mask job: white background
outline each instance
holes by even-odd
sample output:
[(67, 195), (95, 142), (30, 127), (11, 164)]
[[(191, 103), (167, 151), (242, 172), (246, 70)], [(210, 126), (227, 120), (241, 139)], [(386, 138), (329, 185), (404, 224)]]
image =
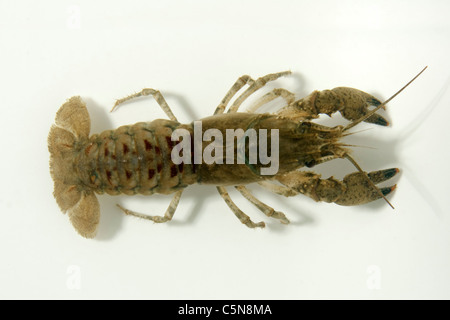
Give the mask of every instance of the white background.
[[(81, 298), (209, 299), (385, 299), (450, 298), (449, 139), (450, 94), (447, 90), (450, 83), (450, 3), (446, 1), (130, 1), (119, 4), (107, 1), (1, 1), (0, 6), (1, 167), (0, 206), (0, 298), (76, 299)], [(268, 87), (282, 86), (303, 97), (313, 90), (345, 86), (356, 87), (385, 100), (428, 64), (428, 71), (388, 105), (387, 116), (393, 125), (388, 128), (365, 124), (359, 125), (354, 131), (372, 128), (348, 139), (354, 143), (375, 148), (354, 148), (354, 156), (366, 171), (399, 166), (403, 173), (392, 180), (399, 186), (390, 198), (394, 211), (382, 200), (355, 208), (315, 202), (304, 196), (284, 198), (252, 186), (255, 194), (272, 206), (286, 214), (292, 223), (286, 227), (265, 216), (230, 188), (232, 199), (255, 221), (266, 221), (265, 230), (251, 230), (240, 224), (212, 186), (193, 186), (185, 191), (173, 221), (166, 224), (156, 224), (123, 215), (115, 204), (150, 214), (162, 214), (170, 201), (170, 196), (134, 197), (99, 196), (102, 215), (97, 239), (87, 240), (79, 236), (54, 202), (48, 164), (47, 135), (58, 108), (69, 97), (80, 94), (87, 103), (94, 133), (126, 124), (165, 117), (151, 97), (126, 106), (113, 113), (108, 112), (116, 99), (146, 87), (160, 89), (180, 121), (187, 122), (210, 115), (229, 88), (240, 75), (248, 74), (256, 78), (265, 74), (290, 69), (295, 74)], [(340, 178), (355, 169), (343, 159), (313, 169)]]

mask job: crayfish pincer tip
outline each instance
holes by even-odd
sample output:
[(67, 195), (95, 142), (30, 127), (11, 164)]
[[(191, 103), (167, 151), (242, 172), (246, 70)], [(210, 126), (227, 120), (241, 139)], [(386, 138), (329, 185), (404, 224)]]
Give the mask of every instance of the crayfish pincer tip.
[(398, 172), (399, 174), (399, 169), (397, 168), (393, 168), (385, 170), (384, 169), (383, 174), (385, 179), (389, 179), (396, 175)]
[(389, 194), (393, 191), (395, 190), (397, 185), (394, 185), (390, 187), (385, 187), (380, 189), (383, 195), (385, 196)]

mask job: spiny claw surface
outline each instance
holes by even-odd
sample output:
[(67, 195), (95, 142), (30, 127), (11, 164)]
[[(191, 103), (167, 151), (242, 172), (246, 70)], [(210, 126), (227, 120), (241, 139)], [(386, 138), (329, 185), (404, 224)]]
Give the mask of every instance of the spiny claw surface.
[[(366, 177), (361, 172), (357, 172), (348, 175), (342, 180), (345, 187), (345, 191), (335, 203), (342, 205), (354, 205), (367, 203), (381, 198), (379, 191), (374, 189), (372, 185), (368, 182)], [(395, 176), (400, 171), (396, 168), (391, 168), (389, 169), (375, 171), (368, 173), (369, 179), (375, 184), (383, 182)], [(380, 188), (381, 193), (385, 196), (395, 190), (396, 185), (393, 186)]]
[[(345, 87), (338, 87), (331, 90), (333, 92), (338, 95), (341, 100), (343, 107), (340, 111), (343, 117), (349, 120), (356, 120), (367, 114), (370, 111), (368, 106), (372, 106), (376, 107), (383, 103), (373, 96), (367, 93), (357, 89)], [(384, 126), (388, 126), (389, 122), (379, 114), (374, 114), (365, 120), (365, 122), (373, 123), (379, 125)]]

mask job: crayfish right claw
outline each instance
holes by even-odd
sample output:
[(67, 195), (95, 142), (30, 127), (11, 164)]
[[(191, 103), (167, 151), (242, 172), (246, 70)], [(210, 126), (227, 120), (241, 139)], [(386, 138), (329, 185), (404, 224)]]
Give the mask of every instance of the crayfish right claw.
[(278, 182), (298, 193), (304, 194), (317, 201), (332, 202), (341, 205), (348, 206), (364, 204), (381, 198), (394, 190), (396, 186), (378, 188), (374, 185), (385, 181), (395, 176), (399, 171), (396, 167), (384, 170), (374, 171), (367, 174), (363, 172), (356, 172), (349, 174), (341, 181), (331, 177), (327, 179), (321, 179), (319, 175), (312, 172), (294, 171), (277, 177)]
[[(357, 205), (367, 203), (381, 198), (379, 191), (385, 196), (391, 193), (396, 187), (396, 185), (388, 187), (383, 187), (377, 190), (369, 183), (363, 173), (359, 172), (355, 172), (346, 176), (343, 180), (344, 190), (344, 193), (334, 202), (340, 205)], [(381, 170), (371, 172), (367, 175), (374, 185), (385, 181), (396, 175), (400, 171), (396, 168), (389, 169)]]

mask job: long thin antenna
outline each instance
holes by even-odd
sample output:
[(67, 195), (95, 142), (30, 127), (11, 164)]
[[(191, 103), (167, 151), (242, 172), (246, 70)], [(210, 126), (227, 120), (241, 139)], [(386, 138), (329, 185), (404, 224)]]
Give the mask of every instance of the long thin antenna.
[(346, 144), (340, 143), (339, 146), (348, 147), (355, 147), (362, 148), (377, 149), (377, 148), (369, 146), (360, 145), (350, 144)]
[(350, 155), (346, 154), (345, 156), (357, 169), (360, 173), (362, 173), (369, 183), (377, 192), (389, 205), (392, 209), (396, 209), (394, 207), (387, 199), (384, 195), (379, 188), (377, 188), (373, 182), (370, 179), (366, 172), (364, 172), (361, 168), (356, 162)]
[(343, 130), (343, 132), (353, 127), (359, 123), (365, 120), (371, 116), (381, 108), (384, 108), (386, 104), (396, 97), (400, 92), (401, 92), (407, 87), (426, 70), (428, 66), (427, 66), (421, 70), (416, 76), (405, 85), (392, 96), (384, 102), (374, 109), (372, 110), (362, 117), (358, 119), (346, 126)]
[(372, 130), (375, 128), (371, 127), (370, 128), (366, 128), (358, 131), (351, 132), (344, 134), (342, 134), (342, 137), (344, 137), (356, 134), (370, 130)]

